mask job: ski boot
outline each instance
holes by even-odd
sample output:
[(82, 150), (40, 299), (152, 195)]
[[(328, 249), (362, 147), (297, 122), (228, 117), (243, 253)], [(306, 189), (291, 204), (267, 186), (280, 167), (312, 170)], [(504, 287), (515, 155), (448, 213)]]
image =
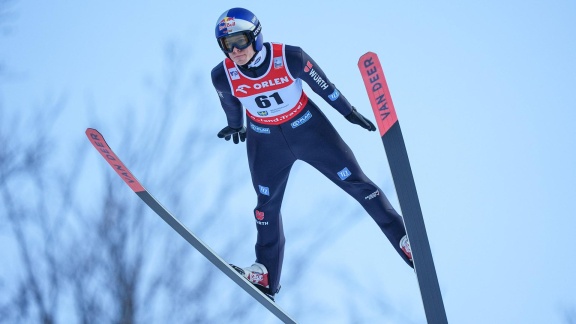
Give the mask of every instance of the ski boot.
[(271, 293), (268, 281), (268, 272), (265, 266), (259, 263), (255, 263), (251, 266), (246, 268), (241, 268), (235, 265), (230, 264), (230, 266), (249, 281), (269, 298), (274, 302), (274, 295), (275, 294)]
[(400, 247), (405, 254), (412, 263), (413, 261), (412, 252), (411, 250), (410, 243), (406, 234), (400, 241)]

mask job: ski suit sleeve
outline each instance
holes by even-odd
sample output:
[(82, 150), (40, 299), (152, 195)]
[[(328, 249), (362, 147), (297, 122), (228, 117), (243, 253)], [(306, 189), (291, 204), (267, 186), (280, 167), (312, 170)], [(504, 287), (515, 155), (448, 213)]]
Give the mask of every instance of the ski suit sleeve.
[(238, 98), (233, 96), (226, 74), (223, 63), (221, 63), (212, 70), (211, 75), (213, 85), (219, 97), (221, 105), (226, 115), (227, 121), (229, 127), (238, 129), (244, 126), (244, 113), (242, 105)]
[(285, 45), (287, 65), (290, 72), (294, 78), (299, 78), (308, 84), (313, 91), (321, 97), (331, 106), (345, 116), (349, 115), (353, 110), (352, 106), (344, 96), (328, 78), (320, 67), (304, 50), (296, 46)]

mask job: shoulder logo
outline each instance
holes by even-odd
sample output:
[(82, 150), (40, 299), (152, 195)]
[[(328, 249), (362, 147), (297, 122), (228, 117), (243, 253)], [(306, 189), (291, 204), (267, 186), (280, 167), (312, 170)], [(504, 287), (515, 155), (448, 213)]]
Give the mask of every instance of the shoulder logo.
[(307, 61), (306, 66), (304, 68), (304, 72), (309, 73), (313, 66), (311, 62), (309, 61)]

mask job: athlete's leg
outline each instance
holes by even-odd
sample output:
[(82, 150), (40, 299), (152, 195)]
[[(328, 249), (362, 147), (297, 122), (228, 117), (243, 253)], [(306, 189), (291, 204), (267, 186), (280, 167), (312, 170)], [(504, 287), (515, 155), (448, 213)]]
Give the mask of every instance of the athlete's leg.
[(413, 265), (399, 246), (399, 242), (406, 233), (402, 217), (396, 212), (383, 192), (363, 172), (350, 148), (342, 139), (338, 133), (321, 111), (311, 107), (312, 117), (305, 123), (296, 128), (299, 132), (290, 137), (293, 141), (290, 141), (291, 147), (296, 154), (298, 158), (308, 163), (317, 169), (337, 185), (357, 200), (374, 220), (403, 259), (410, 265)]
[(257, 204), (254, 210), (257, 230), (257, 241), (255, 246), (256, 262), (263, 264), (268, 271), (270, 290), (272, 295), (278, 291), (281, 274), (284, 252), (285, 239), (283, 229), (281, 210), (282, 202), (290, 170), (296, 159), (286, 145), (282, 134), (274, 127), (267, 127), (269, 132), (257, 133), (250, 129), (247, 139), (247, 145), (248, 159), (254, 188), (257, 194)]

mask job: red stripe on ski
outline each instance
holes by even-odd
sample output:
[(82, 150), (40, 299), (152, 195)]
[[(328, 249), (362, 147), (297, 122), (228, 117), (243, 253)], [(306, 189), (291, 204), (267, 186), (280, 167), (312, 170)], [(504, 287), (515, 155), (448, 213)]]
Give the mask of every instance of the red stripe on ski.
[(376, 54), (372, 52), (368, 52), (361, 57), (358, 62), (358, 66), (361, 72), (362, 76), (380, 132), (382, 137), (398, 120), (387, 83), (379, 60)]
[(133, 191), (137, 193), (145, 190), (144, 188), (123, 163), (114, 153), (108, 145), (101, 134), (96, 130), (89, 127), (86, 131), (86, 135), (92, 144), (100, 153), (104, 158)]

